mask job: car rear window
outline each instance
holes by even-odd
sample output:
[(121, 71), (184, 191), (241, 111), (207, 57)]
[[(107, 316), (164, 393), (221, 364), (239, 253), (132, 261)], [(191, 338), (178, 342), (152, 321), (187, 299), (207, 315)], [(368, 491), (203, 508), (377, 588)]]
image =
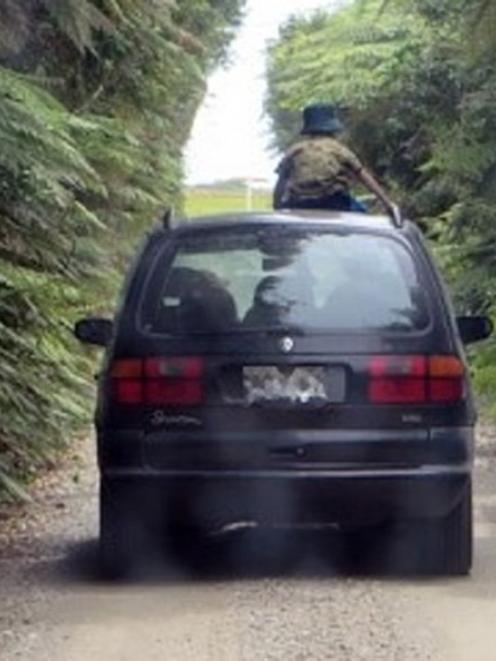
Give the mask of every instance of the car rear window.
[(294, 329), (319, 332), (383, 330), (394, 332), (414, 332), (422, 330), (429, 324), (428, 306), (412, 255), (399, 241), (385, 236), (372, 234), (289, 229), (285, 227), (243, 231), (225, 228), (218, 232), (202, 233), (177, 241), (172, 256), (169, 250), (158, 261), (148, 287), (142, 312), (142, 321), (147, 331), (172, 335)]

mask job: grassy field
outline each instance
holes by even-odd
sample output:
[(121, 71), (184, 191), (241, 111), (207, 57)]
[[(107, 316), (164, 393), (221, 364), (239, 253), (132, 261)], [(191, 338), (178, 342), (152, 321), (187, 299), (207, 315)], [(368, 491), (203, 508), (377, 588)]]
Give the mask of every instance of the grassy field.
[[(193, 217), (221, 213), (227, 213), (235, 211), (249, 211), (245, 191), (240, 189), (204, 188), (198, 187), (187, 189), (185, 197), (185, 212), (188, 217)], [(254, 192), (252, 200), (252, 210), (257, 211), (262, 211), (271, 209), (271, 194), (268, 192)]]

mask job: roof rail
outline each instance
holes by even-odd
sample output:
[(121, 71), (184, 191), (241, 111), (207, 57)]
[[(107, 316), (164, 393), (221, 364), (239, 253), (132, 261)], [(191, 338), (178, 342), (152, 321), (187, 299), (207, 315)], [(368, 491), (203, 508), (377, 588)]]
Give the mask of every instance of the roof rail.
[(405, 220), (401, 211), (400, 207), (394, 204), (391, 210), (391, 218), (394, 226), (398, 228), (402, 228), (405, 224)]

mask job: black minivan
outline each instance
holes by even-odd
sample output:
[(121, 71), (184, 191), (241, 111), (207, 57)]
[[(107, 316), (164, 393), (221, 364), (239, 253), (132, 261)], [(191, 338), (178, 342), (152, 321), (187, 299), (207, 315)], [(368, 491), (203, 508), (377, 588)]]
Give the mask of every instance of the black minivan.
[(444, 286), (415, 224), (398, 227), (385, 217), (333, 212), (285, 212), (202, 218), (172, 227), (157, 227), (148, 235), (129, 275), (116, 320), (84, 319), (75, 326), (78, 339), (108, 348), (100, 377), (96, 423), (101, 484), (101, 554), (104, 567), (113, 574), (122, 573), (142, 547), (143, 536), (157, 527), (169, 535), (195, 540), (198, 535), (244, 521), (264, 526), (336, 526), (350, 536), (362, 530), (379, 532), (384, 544), (408, 538), (423, 570), (452, 574), (468, 574), (472, 561), (472, 473), (475, 412), (462, 345), (489, 337), (493, 326), (485, 317), (454, 318)]

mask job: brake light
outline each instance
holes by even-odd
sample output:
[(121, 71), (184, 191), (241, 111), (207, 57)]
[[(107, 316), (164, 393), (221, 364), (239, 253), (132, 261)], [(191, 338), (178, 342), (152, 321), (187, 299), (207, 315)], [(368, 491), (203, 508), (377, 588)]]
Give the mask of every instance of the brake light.
[(115, 380), (113, 387), (113, 391), (116, 401), (122, 404), (141, 404), (143, 401), (143, 385), (140, 380), (124, 379)]
[(464, 388), (463, 387), (463, 380), (459, 378), (454, 378), (450, 379), (432, 379), (430, 382), (430, 401), (440, 403), (448, 403), (460, 401), (463, 397)]
[(117, 403), (126, 405), (185, 406), (193, 406), (201, 404), (204, 399), (204, 359), (193, 357), (155, 357), (147, 359), (122, 359), (115, 362), (110, 371), (113, 398)]
[(383, 378), (372, 380), (369, 387), (369, 400), (373, 403), (388, 403), (392, 404), (411, 403), (424, 403), (427, 399), (426, 386), (423, 380), (414, 378)]
[(372, 403), (391, 404), (455, 403), (461, 400), (464, 394), (464, 379), (465, 369), (461, 360), (455, 356), (417, 356), (377, 356), (372, 358), (369, 364), (368, 400)]
[(147, 381), (145, 385), (144, 395), (145, 403), (155, 405), (181, 405), (188, 406), (200, 404), (203, 399), (203, 384), (201, 381), (184, 379), (172, 379), (164, 379)]

